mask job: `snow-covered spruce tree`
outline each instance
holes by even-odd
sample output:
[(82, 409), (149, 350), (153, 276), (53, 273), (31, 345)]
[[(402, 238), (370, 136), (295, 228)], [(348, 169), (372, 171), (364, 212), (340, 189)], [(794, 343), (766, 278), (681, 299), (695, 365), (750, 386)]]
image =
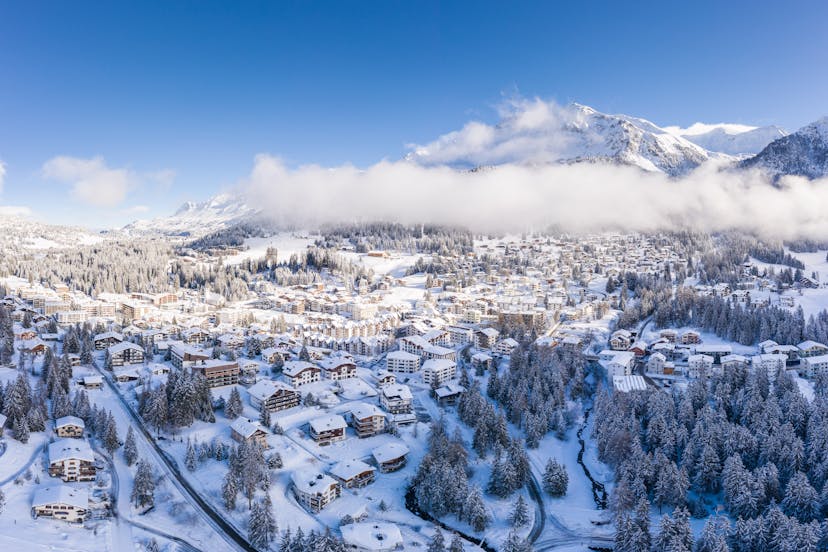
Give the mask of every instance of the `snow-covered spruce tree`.
[(529, 522), (528, 507), (522, 494), (519, 494), (514, 504), (512, 512), (509, 519), (510, 522), (513, 527), (520, 527)]
[(440, 528), (437, 527), (433, 536), (429, 543), (427, 548), (427, 552), (446, 552), (445, 546), (445, 542), (443, 534)]
[(543, 477), (543, 487), (545, 492), (551, 496), (556, 497), (561, 497), (566, 495), (568, 487), (569, 479), (565, 466), (559, 463), (554, 458), (550, 458), (546, 465)]
[(464, 552), (463, 539), (456, 533), (454, 533), (450, 542), (448, 552)]
[(133, 427), (130, 425), (128, 429), (124, 445), (123, 454), (126, 464), (131, 467), (138, 460), (138, 452), (134, 434)]
[(730, 552), (731, 549), (728, 543), (728, 536), (730, 532), (730, 523), (726, 517), (716, 515), (709, 518), (704, 527), (695, 544), (694, 552)]
[(236, 479), (229, 470), (224, 477), (221, 490), (225, 508), (229, 511), (235, 510), (236, 506), (236, 500), (238, 492), (236, 484)]
[(225, 416), (229, 419), (234, 420), (240, 416), (243, 410), (243, 404), (238, 389), (234, 386), (226, 403), (225, 402), (224, 410)]
[(251, 545), (259, 550), (267, 550), (278, 534), (278, 530), (273, 512), (272, 505), (269, 495), (266, 495), (263, 501), (254, 503), (250, 511), (250, 515), (248, 533), (248, 538)]
[(155, 481), (153, 471), (149, 463), (141, 459), (138, 463), (135, 477), (133, 483), (133, 487), (131, 495), (131, 501), (136, 508), (150, 508), (154, 506)]
[(784, 498), (782, 502), (782, 507), (786, 514), (796, 518), (802, 522), (808, 522), (818, 518), (820, 511), (820, 499), (818, 493), (810, 484), (806, 475), (801, 472), (797, 472), (788, 483)]
[(195, 448), (192, 442), (188, 438), (185, 459), (185, 466), (189, 472), (194, 472), (197, 468), (197, 462)]
[(110, 411), (107, 417), (106, 428), (102, 439), (104, 447), (111, 456), (121, 445), (117, 433), (117, 425), (111, 412)]
[(532, 544), (526, 539), (520, 537), (514, 529), (508, 534), (508, 535), (501, 545), (500, 550), (502, 552), (532, 552)]

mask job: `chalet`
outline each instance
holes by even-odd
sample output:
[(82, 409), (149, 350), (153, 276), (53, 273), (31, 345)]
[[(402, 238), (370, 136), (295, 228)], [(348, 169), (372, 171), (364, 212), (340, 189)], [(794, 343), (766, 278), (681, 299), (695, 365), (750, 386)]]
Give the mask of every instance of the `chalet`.
[(181, 332), (181, 340), (185, 343), (191, 345), (195, 345), (203, 343), (210, 339), (210, 334), (198, 327), (186, 329)]
[(65, 482), (78, 481), (93, 481), (96, 476), (96, 469), (94, 463), (94, 456), (91, 448), (85, 440), (67, 438), (63, 438), (49, 444), (48, 449), (49, 475), (53, 477), (61, 477)]
[(561, 342), (561, 346), (566, 350), (574, 352), (579, 352), (583, 347), (583, 341), (580, 337), (573, 335), (569, 335), (564, 338)]
[(820, 355), (818, 356), (809, 356), (802, 359), (800, 371), (808, 377), (814, 377), (818, 374), (828, 372), (828, 355)]
[(809, 340), (796, 345), (800, 353), (800, 357), (804, 358), (816, 356), (820, 356), (828, 354), (828, 346), (818, 342)]
[(676, 331), (671, 329), (665, 329), (660, 331), (659, 336), (660, 338), (665, 340), (670, 343), (676, 343), (678, 335)]
[(230, 426), (232, 439), (240, 443), (249, 443), (254, 442), (265, 448), (268, 448), (267, 439), (268, 432), (259, 425), (244, 417), (239, 417), (234, 420)]
[(302, 506), (314, 513), (318, 513), (334, 500), (340, 496), (341, 492), (341, 486), (337, 481), (330, 477), (314, 470), (301, 469), (293, 472), (291, 478), (295, 497)]
[(36, 337), (31, 339), (25, 340), (20, 344), (20, 351), (36, 356), (40, 356), (45, 354), (46, 350), (49, 346), (39, 337)]
[(375, 480), (375, 468), (359, 460), (351, 460), (349, 461), (342, 461), (335, 464), (330, 470), (330, 474), (345, 488), (361, 488), (366, 486)]
[(270, 380), (262, 380), (253, 385), (248, 390), (251, 405), (257, 409), (261, 409), (263, 403), (270, 412), (275, 412), (285, 410), (299, 405), (301, 398), (301, 394), (294, 388), (282, 382)]
[(380, 405), (391, 414), (411, 413), (413, 396), (408, 386), (401, 384), (394, 384), (380, 389)]
[(656, 352), (651, 355), (647, 362), (647, 372), (653, 374), (664, 374), (664, 366), (667, 361), (666, 357), (662, 353)]
[(711, 375), (714, 362), (714, 357), (703, 354), (693, 354), (688, 359), (688, 377), (695, 379), (703, 375)]
[(97, 389), (101, 389), (103, 385), (103, 378), (98, 375), (92, 375), (88, 376), (84, 376), (82, 382), (83, 387), (88, 390)]
[(234, 361), (225, 361), (218, 359), (208, 359), (195, 364), (191, 365), (189, 369), (192, 374), (201, 374), (206, 380), (210, 388), (219, 387), (238, 384), (240, 371), (238, 363)]
[(221, 347), (232, 350), (236, 350), (240, 349), (245, 346), (245, 341), (244, 337), (236, 334), (231, 333), (227, 333), (218, 337), (218, 342)]
[(474, 333), (472, 329), (461, 326), (449, 326), (445, 329), (449, 336), (449, 346), (464, 346), (474, 341)]
[(633, 353), (636, 357), (640, 358), (645, 356), (647, 352), (647, 344), (643, 341), (639, 340), (633, 343), (629, 349), (629, 351)]
[(632, 334), (628, 330), (620, 329), (613, 332), (609, 341), (611, 349), (617, 351), (624, 351), (628, 350), (632, 343)]
[(456, 371), (456, 364), (453, 360), (439, 359), (429, 359), (424, 362), (422, 370), (423, 374), (423, 382), (428, 385), (441, 385), (445, 382), (455, 377)]
[(634, 353), (627, 351), (611, 351), (605, 350), (599, 353), (599, 359), (607, 371), (610, 377), (619, 376), (630, 375), (635, 361), (635, 357)]
[(450, 406), (456, 404), (463, 392), (465, 392), (465, 388), (458, 384), (452, 382), (448, 382), (435, 390), (434, 394), (439, 405), (444, 406)]
[(484, 328), (474, 332), (474, 345), (476, 349), (492, 350), (496, 344), (499, 333), (495, 328)]
[(358, 437), (363, 438), (372, 436), (381, 433), (385, 430), (386, 422), (386, 414), (380, 409), (377, 406), (365, 403), (357, 403), (351, 406), (350, 413), (351, 424), (355, 431)]
[(771, 340), (765, 340), (758, 344), (759, 351), (762, 353), (767, 353), (769, 348), (773, 347), (778, 346), (778, 342)]
[[(800, 360), (800, 350), (798, 346), (790, 345), (778, 345), (767, 348), (765, 352), (771, 354), (783, 354), (787, 356), (787, 364), (793, 364)], [(828, 348), (826, 348), (826, 352), (828, 352)]]
[(680, 343), (684, 345), (692, 345), (701, 343), (701, 337), (699, 333), (691, 330), (683, 332), (680, 338)]
[(381, 473), (387, 473), (396, 471), (405, 466), (409, 449), (403, 444), (399, 442), (390, 442), (373, 449), (371, 454)]
[(388, 385), (392, 385), (396, 383), (396, 375), (385, 370), (379, 370), (375, 375), (375, 379), (377, 387), (383, 387)]
[(170, 358), (172, 365), (178, 368), (188, 367), (196, 363), (205, 361), (211, 358), (210, 352), (179, 342), (170, 344)]
[(347, 425), (345, 419), (341, 416), (337, 414), (332, 414), (309, 421), (309, 435), (319, 446), (326, 446), (332, 443), (344, 440), (346, 437), (346, 431)]
[(485, 353), (479, 352), (472, 355), (471, 360), (472, 367), (476, 370), (480, 372), (486, 371), (490, 369), (492, 365), (492, 357)]
[(324, 378), (335, 381), (340, 380), (354, 378), (358, 377), (355, 363), (351, 360), (343, 357), (329, 357), (321, 361), (320, 364)]
[(345, 544), (345, 549), (349, 552), (392, 552), (405, 549), (403, 537), (398, 526), (389, 522), (378, 522), (373, 521), (353, 523), (341, 526), (342, 538)]
[(722, 371), (725, 372), (740, 369), (747, 369), (749, 362), (747, 357), (736, 354), (731, 354), (721, 357), (721, 363)]
[(282, 372), (288, 383), (295, 387), (298, 387), (307, 384), (320, 381), (321, 373), (321, 369), (317, 366), (309, 362), (298, 360), (293, 361), (288, 361), (284, 364)]
[(144, 362), (144, 349), (133, 342), (126, 342), (117, 343), (107, 348), (111, 366), (116, 367), (136, 364), (140, 364)]
[(400, 350), (387, 353), (386, 358), (386, 369), (390, 372), (413, 373), (419, 370), (420, 366), (420, 357), (415, 354)]
[(64, 416), (55, 420), (55, 432), (59, 438), (82, 438), (85, 430), (85, 424), (82, 419), (74, 416)]
[(277, 362), (277, 360), (284, 361), (285, 359), (285, 350), (273, 347), (269, 347), (262, 350), (261, 355), (263, 361), (271, 365)]
[(34, 518), (43, 517), (48, 517), (73, 523), (82, 523), (89, 512), (89, 497), (87, 489), (78, 489), (64, 485), (43, 487), (36, 490), (33, 498), (31, 511)]
[(103, 350), (113, 345), (124, 341), (123, 335), (119, 333), (111, 331), (97, 334), (93, 337), (93, 343), (96, 350)]
[(498, 342), (495, 347), (493, 351), (494, 353), (505, 356), (511, 355), (511, 353), (520, 345), (515, 339), (511, 338), (507, 338)]

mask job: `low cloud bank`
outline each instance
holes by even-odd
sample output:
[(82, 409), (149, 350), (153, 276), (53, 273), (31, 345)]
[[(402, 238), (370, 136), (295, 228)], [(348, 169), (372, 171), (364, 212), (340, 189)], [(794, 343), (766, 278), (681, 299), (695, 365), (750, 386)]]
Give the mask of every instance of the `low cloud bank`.
[(385, 220), (406, 223), (428, 222), (463, 225), (477, 231), (514, 231), (546, 228), (553, 225), (565, 231), (579, 232), (612, 230), (643, 231), (690, 229), (705, 231), (739, 230), (774, 239), (814, 238), (828, 240), (828, 180), (785, 179), (774, 186), (758, 172), (725, 170), (711, 161), (680, 180), (626, 166), (587, 163), (530, 167), (510, 164), (473, 172), (442, 167), (425, 167), (406, 161), (378, 163), (364, 170), (349, 165), (333, 168), (311, 166), (289, 169), (276, 157), (263, 154), (256, 157), (250, 175), (240, 184), (248, 203), (280, 223), (299, 225), (316, 225), (326, 223)]

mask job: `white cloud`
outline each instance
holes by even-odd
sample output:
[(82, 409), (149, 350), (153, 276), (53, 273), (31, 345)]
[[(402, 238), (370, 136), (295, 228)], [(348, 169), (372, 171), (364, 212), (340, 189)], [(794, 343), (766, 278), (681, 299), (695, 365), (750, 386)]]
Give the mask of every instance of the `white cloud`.
[(828, 220), (823, 211), (828, 202), (828, 180), (810, 181), (799, 178), (783, 179), (780, 187), (773, 187), (760, 173), (727, 171), (710, 162), (681, 179), (672, 179), (660, 173), (645, 172), (635, 167), (601, 164), (548, 165), (535, 167), (510, 165), (474, 172), (463, 172), (444, 167), (424, 167), (408, 162), (382, 162), (363, 170), (348, 165), (334, 168), (310, 166), (289, 170), (277, 157), (258, 155), (250, 174), (241, 184), (249, 202), (282, 223), (300, 225), (367, 220), (386, 220), (406, 223), (429, 222), (464, 225), (479, 231), (543, 229), (555, 225), (567, 231), (591, 231), (614, 230), (649, 231), (690, 228), (701, 231), (742, 230), (774, 239), (828, 236)]
[(162, 169), (160, 170), (146, 173), (145, 177), (149, 180), (159, 185), (164, 189), (169, 189), (174, 182), (177, 175), (176, 171), (172, 169)]
[(128, 192), (135, 184), (135, 176), (127, 169), (115, 169), (108, 167), (102, 157), (97, 157), (86, 159), (67, 156), (59, 156), (51, 159), (42, 166), (42, 173), (44, 177), (71, 184), (73, 196), (79, 200), (91, 205), (102, 207), (113, 207), (122, 203)]
[(0, 216), (15, 217), (27, 217), (32, 215), (32, 211), (29, 207), (23, 206), (14, 206), (0, 205)]
[(127, 215), (142, 214), (147, 212), (151, 209), (146, 205), (135, 205), (130, 207), (122, 209), (121, 212)]
[(726, 134), (735, 135), (755, 130), (757, 127), (753, 126), (731, 123), (706, 124), (706, 123), (697, 122), (686, 128), (676, 126), (667, 126), (662, 128), (667, 131), (678, 136), (693, 136), (707, 133), (715, 130), (720, 129)]
[(4, 162), (0, 160), (0, 193), (2, 193), (5, 181), (6, 171), (6, 166)]

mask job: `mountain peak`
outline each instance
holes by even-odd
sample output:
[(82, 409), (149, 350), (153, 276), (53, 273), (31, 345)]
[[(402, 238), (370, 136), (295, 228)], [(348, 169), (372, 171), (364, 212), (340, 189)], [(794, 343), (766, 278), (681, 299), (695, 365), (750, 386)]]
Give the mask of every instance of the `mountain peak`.
[(811, 178), (820, 178), (828, 175), (828, 117), (823, 117), (798, 130), (794, 133), (774, 140), (756, 155), (742, 162), (740, 166), (746, 168), (756, 167), (776, 178), (785, 175), (796, 175)]

